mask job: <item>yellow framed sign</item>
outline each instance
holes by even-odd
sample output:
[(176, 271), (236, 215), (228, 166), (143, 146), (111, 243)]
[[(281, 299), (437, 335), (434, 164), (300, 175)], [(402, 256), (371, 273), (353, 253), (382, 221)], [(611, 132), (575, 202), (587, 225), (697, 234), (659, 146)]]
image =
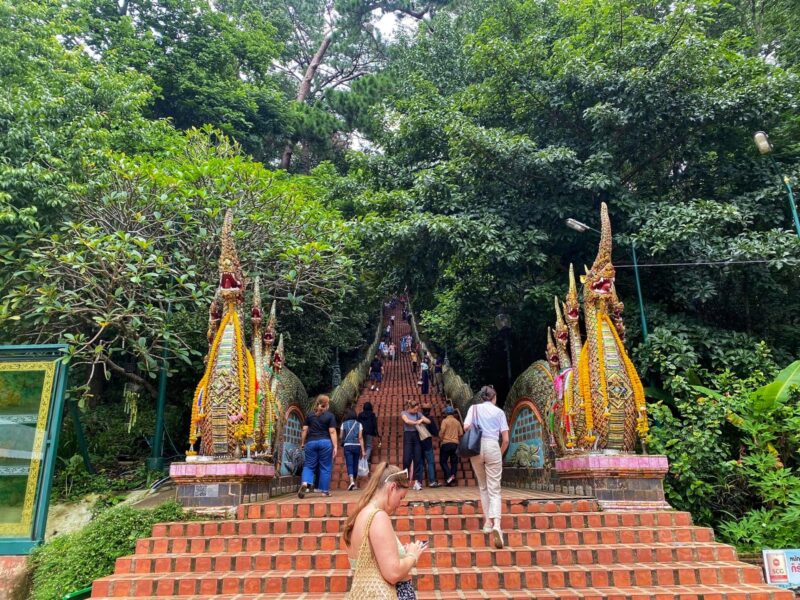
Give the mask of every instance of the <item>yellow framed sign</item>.
[(0, 346), (0, 554), (25, 554), (44, 538), (51, 485), (63, 408), (67, 369), (64, 359), (66, 345), (37, 345), (33, 346)]

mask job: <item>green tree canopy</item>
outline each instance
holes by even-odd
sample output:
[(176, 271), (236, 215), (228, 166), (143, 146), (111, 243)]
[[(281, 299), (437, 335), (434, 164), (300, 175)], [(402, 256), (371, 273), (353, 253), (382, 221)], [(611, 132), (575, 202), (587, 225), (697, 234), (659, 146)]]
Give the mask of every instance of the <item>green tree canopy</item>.
[(152, 98), (153, 85), (150, 79), (135, 72), (96, 62), (80, 49), (67, 50), (56, 37), (72, 29), (60, 18), (54, 3), (1, 0), (0, 5), (0, 166), (0, 245), (9, 243), (8, 236), (17, 231), (45, 226), (60, 219), (75, 193), (80, 193), (95, 168), (101, 170), (108, 159), (107, 151), (156, 151), (172, 132), (165, 122), (144, 119), (143, 111)]
[(279, 145), (292, 129), (291, 115), (278, 81), (271, 73), (272, 65), (283, 49), (277, 28), (258, 11), (248, 6), (237, 12), (222, 12), (208, 3), (200, 3), (189, 0), (127, 0), (121, 4), (114, 0), (87, 0), (70, 5), (69, 15), (76, 25), (67, 42), (76, 47), (84, 45), (105, 64), (132, 69), (149, 76), (156, 85), (151, 107), (153, 117), (171, 119), (175, 126), (182, 129), (210, 124), (239, 141), (248, 152), (261, 159), (273, 158)]
[[(777, 158), (788, 175), (797, 176), (797, 159), (784, 133), (796, 125), (798, 78), (794, 73), (753, 55), (750, 41), (734, 31), (717, 31), (713, 3), (665, 7), (633, 2), (497, 2), (441, 16), (398, 47), (388, 69), (396, 83), (383, 111), (382, 153), (353, 158), (353, 175), (362, 192), (359, 200), (347, 199), (352, 187), (342, 193), (342, 208), (365, 216), (364, 239), (374, 248), (375, 270), (412, 285), (425, 309), (424, 322), (470, 367), (478, 367), (495, 353), (493, 319), (499, 308), (511, 313), (520, 370), (541, 354), (553, 293), (565, 293), (567, 265), (591, 262), (597, 239), (565, 229), (564, 219), (571, 216), (595, 226), (599, 202), (608, 200), (617, 237), (616, 263), (630, 263), (625, 245), (636, 243), (643, 262), (711, 262), (723, 260), (767, 260), (751, 266), (669, 268), (645, 279), (645, 296), (656, 326), (707, 326), (765, 337), (783, 353), (796, 352), (797, 273), (800, 244), (791, 231), (785, 196), (769, 166), (754, 150), (752, 132), (767, 128), (783, 151)], [(631, 271), (620, 267), (617, 282), (623, 296), (632, 297)], [(770, 289), (769, 300), (758, 293)]]
[[(208, 307), (216, 289), (219, 236), (223, 210), (231, 206), (237, 213), (235, 228), (244, 271), (249, 278), (261, 275), (263, 297), (280, 301), (280, 328), (294, 339), (324, 340), (323, 352), (304, 356), (306, 382), (313, 385), (320, 377), (311, 373), (326, 366), (331, 346), (356, 344), (353, 339), (332, 339), (345, 308), (357, 286), (352, 257), (353, 233), (337, 214), (320, 203), (327, 174), (311, 177), (276, 175), (246, 158), (224, 139), (193, 130), (172, 151), (171, 157), (117, 156), (86, 193), (75, 196), (69, 218), (50, 236), (33, 244), (21, 243), (0, 311), (13, 337), (70, 342), (76, 365), (88, 364), (88, 373), (104, 368), (154, 391), (150, 380), (157, 375), (158, 359), (165, 344), (173, 354), (194, 367), (207, 348), (204, 336)], [(304, 323), (295, 321), (293, 330), (286, 331), (284, 317), (295, 311), (332, 324), (329, 335), (307, 330)], [(122, 363), (132, 360), (139, 368), (126, 371)], [(361, 330), (351, 328), (350, 337), (357, 337)], [(288, 344), (289, 355), (297, 350)]]

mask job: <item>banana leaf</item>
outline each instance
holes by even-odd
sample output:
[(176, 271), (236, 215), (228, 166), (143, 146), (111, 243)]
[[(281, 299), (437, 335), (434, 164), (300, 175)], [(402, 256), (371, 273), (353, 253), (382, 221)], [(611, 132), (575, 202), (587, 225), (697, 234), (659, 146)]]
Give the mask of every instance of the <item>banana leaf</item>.
[(775, 406), (788, 400), (790, 391), (793, 386), (800, 386), (800, 360), (794, 362), (780, 372), (774, 381), (758, 389), (751, 393), (750, 398), (755, 412), (767, 412), (773, 409)]

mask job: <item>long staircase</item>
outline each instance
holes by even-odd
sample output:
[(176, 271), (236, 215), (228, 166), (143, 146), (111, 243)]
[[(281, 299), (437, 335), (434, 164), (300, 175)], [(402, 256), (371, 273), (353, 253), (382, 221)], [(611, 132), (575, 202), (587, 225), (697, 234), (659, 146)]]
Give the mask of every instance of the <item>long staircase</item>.
[[(424, 397), (418, 384), (420, 377), (419, 365), (413, 373), (410, 353), (400, 354), (400, 338), (411, 333), (411, 327), (403, 319), (400, 306), (387, 313), (385, 317), (387, 323), (391, 315), (395, 315), (395, 325), (392, 330), (392, 340), (397, 348), (396, 360), (392, 361), (384, 359), (384, 377), (378, 391), (372, 391), (368, 381), (357, 401), (356, 411), (360, 413), (365, 402), (371, 402), (378, 418), (378, 430), (381, 435), (381, 447), (373, 450), (372, 464), (383, 461), (402, 466), (403, 458), (403, 424), (399, 415), (405, 408), (407, 401), (413, 398), (420, 401), (427, 400), (432, 406), (431, 414), (437, 423), (441, 423), (446, 400), (435, 388), (433, 375), (433, 366), (431, 366), (429, 394)], [(349, 481), (344, 461), (343, 452), (338, 452), (335, 460), (332, 489), (347, 489)], [(477, 486), (469, 461), (462, 458), (457, 479), (457, 486)], [(444, 483), (439, 465), (439, 437), (433, 439), (436, 475), (439, 483)]]
[[(410, 491), (393, 520), (402, 543), (426, 538), (431, 544), (414, 571), (419, 600), (493, 599), (738, 600), (793, 600), (793, 593), (764, 585), (760, 568), (739, 562), (732, 547), (715, 542), (711, 529), (694, 526), (688, 513), (673, 511), (647, 512), (601, 512), (593, 499), (530, 491), (504, 490), (503, 508), (506, 549), (494, 550), (488, 535), (481, 532), (482, 519), (477, 487), (467, 462), (462, 463), (458, 487)], [(156, 524), (150, 537), (138, 541), (135, 555), (118, 559), (115, 574), (95, 581), (92, 598), (168, 598), (187, 600), (343, 599), (353, 576), (339, 537), (347, 514), (354, 506), (359, 492), (346, 492), (348, 478), (340, 452), (334, 468), (334, 492), (330, 498), (310, 493), (303, 501), (292, 495), (240, 507), (234, 520)], [(358, 400), (358, 409), (368, 400), (376, 408), (383, 443), (373, 459), (402, 463), (402, 425), (398, 416), (408, 398), (422, 396), (408, 356), (399, 356), (399, 337), (409, 331), (397, 310), (394, 336), (399, 359), (386, 364), (386, 376), (379, 393), (370, 391), (368, 383)], [(435, 418), (440, 418), (445, 401), (431, 386), (430, 398)], [(436, 448), (437, 476), (441, 479)]]

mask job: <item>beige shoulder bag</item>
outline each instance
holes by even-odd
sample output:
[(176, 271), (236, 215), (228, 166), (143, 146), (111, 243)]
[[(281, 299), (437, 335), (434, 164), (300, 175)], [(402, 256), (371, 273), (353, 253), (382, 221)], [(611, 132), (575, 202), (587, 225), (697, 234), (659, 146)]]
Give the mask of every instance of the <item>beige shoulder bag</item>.
[(397, 593), (395, 587), (386, 582), (381, 573), (377, 563), (369, 541), (369, 531), (374, 517), (380, 509), (376, 509), (368, 518), (362, 542), (358, 554), (350, 591), (346, 596), (346, 600), (397, 600)]

